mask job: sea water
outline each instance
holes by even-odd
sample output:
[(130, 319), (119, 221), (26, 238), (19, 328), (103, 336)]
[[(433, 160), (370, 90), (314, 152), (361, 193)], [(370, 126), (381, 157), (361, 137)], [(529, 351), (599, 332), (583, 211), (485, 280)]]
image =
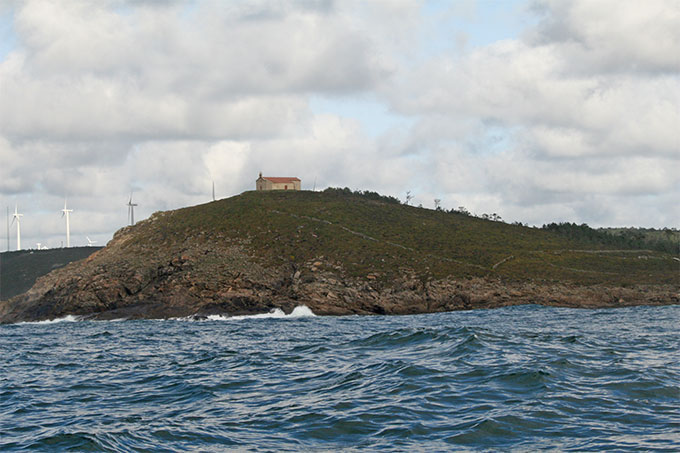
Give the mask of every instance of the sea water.
[(410, 316), (317, 317), (302, 307), (292, 317), (277, 312), (266, 316), (193, 320), (79, 322), (74, 317), (59, 322), (0, 326), (0, 451), (361, 451), (564, 450), (680, 451), (680, 306), (588, 310), (524, 306), (508, 308)]

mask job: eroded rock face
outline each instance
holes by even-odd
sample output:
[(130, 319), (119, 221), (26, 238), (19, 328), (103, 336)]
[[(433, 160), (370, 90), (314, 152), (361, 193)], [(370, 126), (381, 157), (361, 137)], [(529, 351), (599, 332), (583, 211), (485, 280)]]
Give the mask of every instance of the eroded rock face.
[(77, 315), (97, 319), (134, 318), (157, 318), (265, 313), (277, 307), (289, 313), (296, 305), (306, 305), (319, 315), (372, 314), (409, 314), (498, 307), (529, 303), (573, 307), (614, 307), (630, 305), (678, 303), (678, 295), (670, 288), (637, 288), (633, 289), (558, 285), (539, 285), (531, 283), (506, 283), (479, 278), (462, 280), (432, 280), (423, 282), (413, 275), (406, 275), (395, 281), (387, 282), (374, 278), (345, 278), (335, 269), (321, 271), (318, 261), (303, 269), (282, 266), (274, 269), (266, 269), (248, 260), (247, 256), (240, 247), (229, 247), (221, 251), (217, 265), (207, 270), (201, 260), (210, 260), (215, 251), (206, 245), (188, 250), (182, 255), (137, 266), (123, 260), (114, 266), (106, 250), (84, 262), (73, 264), (40, 279), (28, 293), (10, 300), (0, 308), (0, 321), (5, 322), (30, 321)]
[(107, 246), (83, 261), (74, 263), (40, 278), (29, 292), (0, 304), (0, 322), (36, 321), (74, 315), (97, 319), (203, 316), (213, 314), (234, 315), (264, 313), (278, 307), (289, 313), (296, 305), (306, 305), (318, 315), (369, 314), (408, 314), (498, 307), (530, 303), (571, 307), (614, 307), (645, 304), (655, 305), (680, 303), (677, 288), (665, 286), (622, 288), (510, 282), (483, 278), (431, 280), (420, 280), (413, 271), (405, 270), (397, 280), (388, 281), (377, 272), (357, 277), (346, 276), (341, 265), (320, 256), (300, 266), (292, 264), (266, 267), (248, 253), (247, 243), (214, 240), (201, 234), (169, 247), (130, 246), (130, 229), (122, 229)]

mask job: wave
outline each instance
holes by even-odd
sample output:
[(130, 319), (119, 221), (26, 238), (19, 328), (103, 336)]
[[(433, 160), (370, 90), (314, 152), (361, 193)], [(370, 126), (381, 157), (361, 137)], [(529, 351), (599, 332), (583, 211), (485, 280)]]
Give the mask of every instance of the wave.
[(578, 311), (565, 313), (540, 307), (521, 313), (509, 310), (443, 313), (424, 316), (371, 316), (294, 318), (308, 310), (301, 308), (287, 316), (279, 311), (246, 317), (218, 318), (237, 322), (204, 322), (206, 317), (183, 321), (136, 320), (115, 324), (88, 322), (17, 328), (0, 324), (0, 426), (0, 451), (45, 451), (90, 450), (133, 451), (149, 449), (180, 451), (191, 445), (195, 450), (290, 451), (334, 451), (354, 448), (363, 451), (454, 451), (559, 450), (678, 451), (678, 386), (680, 371), (677, 366), (679, 305), (646, 311), (633, 310), (595, 319)]
[(409, 347), (416, 344), (439, 345), (448, 345), (450, 342), (455, 341), (462, 345), (469, 343), (476, 343), (480, 341), (477, 333), (477, 329), (465, 327), (447, 328), (414, 328), (408, 327), (386, 332), (380, 332), (367, 337), (354, 340), (350, 342), (353, 346), (380, 348)]
[(301, 305), (294, 308), (290, 314), (286, 314), (279, 308), (274, 308), (271, 312), (267, 313), (251, 315), (230, 316), (216, 315), (211, 315), (207, 316), (207, 320), (232, 321), (250, 319), (289, 319), (293, 318), (316, 317), (316, 315), (306, 305)]

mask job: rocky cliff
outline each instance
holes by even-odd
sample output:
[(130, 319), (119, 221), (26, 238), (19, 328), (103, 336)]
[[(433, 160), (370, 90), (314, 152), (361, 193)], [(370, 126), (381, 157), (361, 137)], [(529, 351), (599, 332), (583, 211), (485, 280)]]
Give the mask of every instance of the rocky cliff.
[(127, 318), (155, 318), (263, 313), (277, 307), (287, 312), (304, 303), (317, 314), (404, 314), (493, 307), (530, 303), (577, 307), (612, 307), (640, 304), (678, 304), (678, 268), (672, 256), (657, 252), (633, 250), (583, 249), (580, 245), (539, 230), (396, 204), (390, 201), (331, 191), (323, 193), (307, 192), (248, 192), (239, 196), (199, 206), (155, 214), (149, 219), (118, 231), (108, 246), (90, 256), (40, 278), (28, 292), (0, 303), (0, 322), (52, 319), (71, 314), (100, 319)]

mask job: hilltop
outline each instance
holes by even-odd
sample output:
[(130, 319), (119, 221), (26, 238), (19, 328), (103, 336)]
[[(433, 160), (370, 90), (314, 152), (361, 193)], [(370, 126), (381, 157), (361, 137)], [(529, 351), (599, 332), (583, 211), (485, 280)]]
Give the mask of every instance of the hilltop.
[(679, 266), (673, 255), (659, 251), (623, 249), (573, 239), (551, 231), (478, 218), (460, 213), (431, 210), (400, 204), (396, 199), (372, 193), (359, 194), (332, 188), (323, 192), (293, 191), (246, 192), (238, 196), (188, 208), (156, 213), (146, 220), (118, 231), (108, 246), (83, 260), (43, 276), (30, 291), (0, 304), (0, 322), (54, 318), (69, 314), (106, 318), (132, 317), (155, 318), (195, 315), (260, 313), (278, 307), (286, 311), (303, 303), (319, 314), (399, 314), (493, 307), (526, 303), (581, 307), (612, 307), (639, 304), (678, 304)]
[(102, 247), (72, 247), (41, 250), (25, 250), (0, 253), (0, 300), (5, 300), (28, 291), (35, 283), (38, 278), (56, 269), (63, 267), (68, 264), (86, 258)]

